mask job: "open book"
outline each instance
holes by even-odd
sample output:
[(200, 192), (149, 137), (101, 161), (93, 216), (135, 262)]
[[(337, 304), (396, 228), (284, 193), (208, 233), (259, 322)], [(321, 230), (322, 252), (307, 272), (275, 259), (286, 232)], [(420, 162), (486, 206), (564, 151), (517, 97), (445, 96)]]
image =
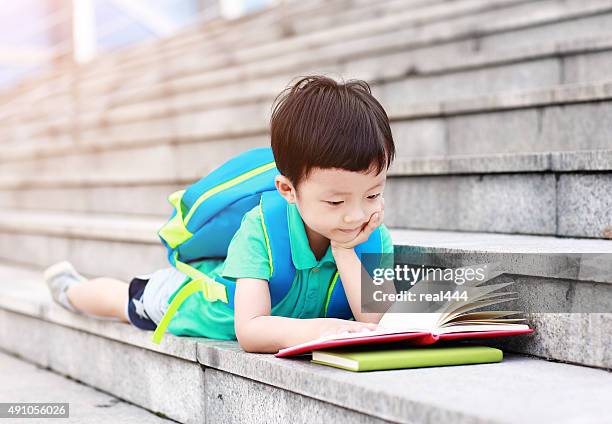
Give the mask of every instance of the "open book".
[[(395, 342), (402, 341), (415, 345), (429, 345), (441, 340), (496, 337), (532, 333), (532, 329), (523, 323), (524, 319), (516, 317), (521, 311), (503, 310), (488, 310), (482, 309), (501, 303), (516, 299), (513, 292), (498, 292), (513, 282), (485, 285), (486, 281), (503, 273), (495, 271), (495, 266), (486, 264), (478, 266), (485, 269), (485, 279), (467, 282), (462, 285), (454, 285), (453, 292), (443, 297), (444, 301), (426, 305), (428, 309), (424, 309), (422, 303), (416, 306), (396, 301), (381, 318), (378, 329), (359, 332), (337, 334), (324, 336), (314, 340), (280, 350), (275, 356), (280, 357), (297, 355), (315, 350), (358, 344)], [(427, 294), (431, 289), (430, 281), (420, 280), (410, 291), (418, 298), (421, 293)], [(410, 308), (422, 310), (427, 312), (410, 312)], [(466, 267), (462, 270), (475, 267)]]

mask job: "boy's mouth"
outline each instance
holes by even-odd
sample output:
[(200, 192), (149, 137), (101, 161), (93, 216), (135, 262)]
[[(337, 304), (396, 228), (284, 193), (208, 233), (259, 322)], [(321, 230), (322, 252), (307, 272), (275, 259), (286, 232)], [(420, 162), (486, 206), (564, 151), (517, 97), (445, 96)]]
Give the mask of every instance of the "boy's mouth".
[(358, 228), (346, 230), (344, 229), (339, 229), (339, 231), (346, 233), (351, 233), (356, 231), (361, 227), (356, 227)]

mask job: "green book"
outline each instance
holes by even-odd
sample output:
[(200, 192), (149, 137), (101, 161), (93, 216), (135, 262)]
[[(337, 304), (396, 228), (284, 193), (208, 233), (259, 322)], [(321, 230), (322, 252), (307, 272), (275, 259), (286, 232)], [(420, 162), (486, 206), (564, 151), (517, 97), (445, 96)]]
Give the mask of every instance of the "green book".
[(495, 348), (480, 346), (457, 346), (453, 347), (423, 347), (417, 348), (383, 349), (370, 347), (357, 349), (353, 348), (338, 348), (312, 351), (312, 362), (353, 371), (365, 371), (427, 367), (501, 362), (503, 358), (503, 352)]

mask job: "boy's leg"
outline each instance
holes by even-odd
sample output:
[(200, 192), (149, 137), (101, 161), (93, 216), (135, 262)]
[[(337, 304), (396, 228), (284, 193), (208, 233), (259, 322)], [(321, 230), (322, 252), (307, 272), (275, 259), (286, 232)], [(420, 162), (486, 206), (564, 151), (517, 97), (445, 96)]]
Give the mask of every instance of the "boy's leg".
[(64, 308), (73, 312), (81, 313), (95, 318), (119, 320), (129, 322), (126, 315), (128, 300), (129, 285), (122, 281), (111, 278), (97, 278), (89, 280), (78, 272), (69, 261), (61, 261), (49, 267), (43, 272), (43, 276), (54, 300)]
[(113, 278), (103, 277), (88, 280), (84, 282), (72, 285), (67, 290), (66, 294), (71, 304), (77, 309), (88, 314), (103, 317), (115, 317), (120, 319), (125, 322), (129, 322), (126, 312), (128, 300), (128, 283)]

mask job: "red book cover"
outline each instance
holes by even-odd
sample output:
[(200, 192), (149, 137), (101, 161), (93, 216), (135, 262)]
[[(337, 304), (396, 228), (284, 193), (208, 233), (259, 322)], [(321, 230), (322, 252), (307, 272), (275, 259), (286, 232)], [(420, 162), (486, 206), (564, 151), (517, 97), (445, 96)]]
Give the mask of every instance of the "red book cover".
[(533, 333), (533, 329), (527, 328), (525, 329), (483, 331), (460, 332), (439, 334), (435, 334), (427, 332), (405, 332), (369, 335), (364, 334), (355, 337), (347, 336), (340, 338), (322, 340), (320, 339), (279, 350), (274, 357), (289, 357), (322, 349), (353, 345), (399, 342), (416, 346), (433, 344), (440, 340), (450, 340), (479, 339), (526, 334)]

